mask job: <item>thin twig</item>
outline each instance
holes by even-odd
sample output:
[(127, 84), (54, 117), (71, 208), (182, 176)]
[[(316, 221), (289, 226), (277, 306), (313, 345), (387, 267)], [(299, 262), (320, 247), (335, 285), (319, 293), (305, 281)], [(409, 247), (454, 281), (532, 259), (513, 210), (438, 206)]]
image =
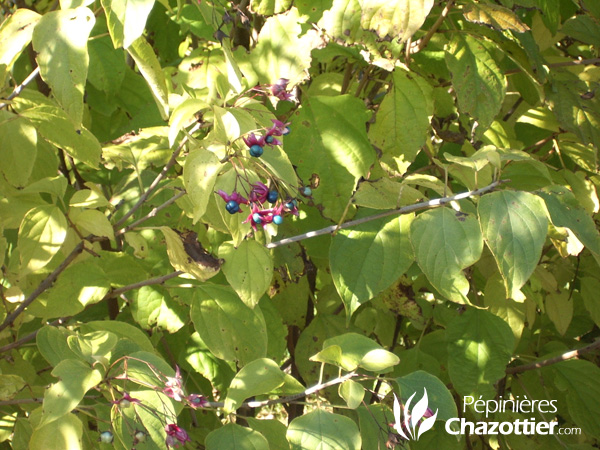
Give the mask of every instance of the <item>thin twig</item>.
[[(20, 85), (16, 86), (12, 93), (5, 99), (9, 101), (18, 96), (27, 85), (38, 75), (40, 70), (38, 66), (30, 73)], [(0, 109), (6, 107), (9, 103), (0, 103)]]
[(476, 190), (461, 193), (448, 197), (444, 197), (414, 204), (397, 209), (392, 210), (359, 219), (347, 222), (341, 225), (334, 225), (318, 230), (311, 231), (306, 233), (277, 241), (266, 245), (267, 248), (274, 248), (314, 237), (333, 233), (334, 231), (351, 227), (375, 220), (392, 215), (400, 215), (444, 205), (453, 201), (459, 200), (484, 194), (494, 189), (501, 184), (508, 180), (500, 180), (494, 182), (487, 186)]
[(436, 21), (424, 37), (420, 40), (415, 52), (421, 51), (429, 42), (432, 37), (441, 25), (449, 13), (450, 10), (453, 5), (454, 0), (449, 0), (446, 5), (442, 12)]
[[(340, 384), (354, 377), (359, 376), (359, 374), (352, 372), (349, 373), (334, 379), (313, 386), (300, 393), (280, 398), (261, 401), (251, 401), (243, 403), (238, 407), (258, 408), (271, 405), (283, 403), (288, 403), (294, 401), (335, 385)], [(219, 408), (224, 406), (224, 402), (207, 402), (206, 407), (213, 408)]]
[(78, 244), (58, 267), (39, 284), (35, 291), (16, 308), (13, 312), (8, 315), (0, 326), (0, 331), (1, 331), (10, 326), (19, 315), (42, 293), (51, 286), (58, 276), (61, 273), (68, 267), (84, 249), (84, 245), (83, 241)]
[[(0, 347), (0, 353), (4, 353), (20, 347), (25, 344), (35, 339), (37, 335), (41, 328), (39, 328), (33, 332), (26, 335), (18, 340), (4, 346)], [(57, 326), (62, 324), (66, 322), (68, 318), (61, 318), (47, 324), (49, 326)]]
[(121, 235), (129, 231), (134, 228), (141, 223), (155, 216), (158, 212), (167, 207), (186, 194), (186, 192), (182, 191), (177, 194), (162, 204), (154, 208), (145, 216), (132, 223), (126, 227), (116, 232), (115, 231), (115, 236)]
[[(585, 65), (591, 65), (600, 64), (600, 58), (590, 58), (592, 59), (575, 60), (545, 64), (549, 68), (553, 68), (570, 66)], [(504, 75), (516, 74), (522, 72), (523, 70), (519, 68), (511, 69), (504, 72)]]
[(579, 349), (569, 351), (555, 357), (540, 361), (528, 364), (506, 368), (506, 374), (516, 374), (537, 369), (575, 358), (585, 353), (595, 350), (600, 349), (600, 338), (593, 343)]
[(145, 192), (140, 197), (138, 201), (114, 226), (115, 229), (124, 224), (126, 220), (134, 214), (145, 202), (149, 196), (159, 184), (166, 175), (169, 169), (175, 164), (176, 160), (184, 146), (189, 139), (189, 136), (199, 129), (201, 125), (197, 122), (182, 139), (177, 149), (173, 153), (170, 159)]
[(113, 298), (118, 296), (128, 291), (132, 290), (137, 289), (144, 286), (153, 285), (163, 284), (166, 280), (172, 279), (184, 273), (181, 271), (176, 271), (171, 273), (157, 277), (145, 280), (122, 287), (114, 290), (108, 293), (103, 300), (109, 298)]

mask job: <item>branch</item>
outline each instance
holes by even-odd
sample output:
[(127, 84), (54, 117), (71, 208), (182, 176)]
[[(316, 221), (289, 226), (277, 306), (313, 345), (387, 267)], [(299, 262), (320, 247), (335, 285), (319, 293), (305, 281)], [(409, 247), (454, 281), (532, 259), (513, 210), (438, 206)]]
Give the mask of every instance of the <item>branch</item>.
[(560, 355), (548, 359), (514, 367), (510, 367), (506, 369), (506, 374), (516, 374), (544, 367), (575, 358), (583, 354), (600, 348), (600, 338), (594, 342), (594, 343), (576, 350), (571, 350)]
[(116, 232), (115, 231), (115, 236), (121, 235), (129, 231), (141, 223), (155, 216), (158, 212), (167, 207), (186, 194), (186, 192), (182, 191), (177, 194), (162, 204), (154, 208), (145, 216), (132, 223), (126, 227)]
[[(587, 59), (567, 61), (545, 64), (549, 68), (553, 68), (570, 66), (585, 65), (591, 65), (600, 64), (600, 58), (590, 58), (592, 59)], [(511, 69), (504, 72), (504, 75), (508, 75), (522, 72), (523, 70), (519, 68)]]
[(340, 229), (344, 229), (392, 215), (401, 215), (420, 210), (444, 205), (453, 201), (459, 200), (484, 194), (494, 189), (501, 184), (509, 180), (500, 180), (494, 182), (487, 186), (476, 190), (460, 193), (453, 196), (440, 198), (414, 204), (408, 206), (374, 215), (347, 222), (341, 225), (334, 225), (318, 230), (312, 231), (292, 237), (283, 239), (266, 245), (267, 248), (273, 248), (289, 244), (295, 242), (314, 237), (333, 233)]
[[(344, 382), (359, 375), (359, 374), (352, 372), (350, 373), (317, 385), (311, 387), (300, 393), (281, 398), (261, 401), (251, 401), (241, 404), (240, 407), (256, 408), (283, 403), (288, 403), (307, 396), (327, 388)], [(207, 402), (206, 407), (211, 408), (218, 408), (224, 406), (224, 402)]]
[(450, 10), (453, 5), (454, 0), (449, 0), (446, 5), (442, 12), (436, 21), (423, 38), (419, 42), (415, 52), (421, 51), (428, 43), (434, 34), (438, 29), (441, 25), (449, 13)]
[(141, 287), (150, 285), (161, 284), (168, 280), (176, 277), (182, 274), (182, 271), (176, 271), (169, 274), (145, 280), (116, 289), (110, 292), (105, 296), (103, 300), (110, 298), (116, 297), (128, 291), (140, 288)]
[(12, 313), (8, 314), (4, 321), (0, 326), (0, 332), (9, 326), (10, 326), (19, 315), (42, 293), (52, 285), (60, 273), (62, 273), (68, 266), (84, 249), (84, 244), (82, 240), (57, 268), (41, 282), (34, 292), (17, 307)]
[(142, 206), (150, 195), (166, 175), (169, 169), (175, 164), (176, 160), (184, 146), (189, 139), (189, 136), (200, 128), (201, 124), (196, 123), (182, 139), (177, 149), (173, 153), (170, 159), (145, 192), (140, 197), (137, 203), (115, 224), (115, 228), (118, 228)]
[[(20, 85), (16, 86), (12, 93), (5, 99), (9, 101), (18, 96), (25, 87), (38, 75), (40, 70), (38, 66), (32, 71)], [(9, 103), (0, 103), (0, 109), (6, 107)]]

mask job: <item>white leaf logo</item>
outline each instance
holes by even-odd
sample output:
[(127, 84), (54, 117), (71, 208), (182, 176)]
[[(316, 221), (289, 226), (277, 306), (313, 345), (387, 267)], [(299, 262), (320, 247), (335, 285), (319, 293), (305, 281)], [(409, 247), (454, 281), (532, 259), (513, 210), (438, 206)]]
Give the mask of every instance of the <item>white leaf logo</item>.
[(394, 403), (393, 410), (395, 421), (394, 428), (399, 435), (405, 440), (412, 440), (417, 441), (423, 433), (431, 429), (436, 421), (438, 410), (433, 413), (428, 407), (428, 398), (426, 388), (424, 388), (424, 396), (411, 408), (411, 403), (416, 393), (410, 396), (405, 405), (401, 406), (397, 396), (394, 395)]

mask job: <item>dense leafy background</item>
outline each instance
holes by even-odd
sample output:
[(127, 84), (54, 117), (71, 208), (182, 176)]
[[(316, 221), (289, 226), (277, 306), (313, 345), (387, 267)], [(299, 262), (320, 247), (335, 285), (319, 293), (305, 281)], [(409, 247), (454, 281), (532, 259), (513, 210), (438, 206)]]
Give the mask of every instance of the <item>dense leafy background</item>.
[[(2, 3), (0, 34), (0, 282), (0, 439), (2, 448), (52, 450), (106, 448), (164, 449), (182, 441), (188, 449), (379, 449), (393, 444), (392, 394), (405, 399), (426, 387), (439, 422), (417, 442), (405, 443), (403, 448), (486, 449), (596, 449), (600, 438), (600, 371), (595, 351), (600, 325), (600, 263), (598, 147), (600, 143), (600, 6), (596, 0), (305, 0), (197, 1), (172, 0), (20, 1)], [(442, 421), (460, 414), (474, 421), (486, 419), (469, 407), (463, 412), (463, 396), (558, 400), (558, 412), (535, 417), (583, 430), (576, 436), (449, 436)], [(278, 192), (284, 223), (253, 227), (246, 220), (251, 207), (241, 204), (243, 214), (229, 214), (218, 191), (246, 195), (259, 180)], [(405, 214), (369, 219), (377, 213), (481, 188), (483, 194)], [(292, 130), (255, 159), (243, 140), (269, 133), (275, 118)], [(360, 218), (358, 224), (308, 239), (305, 233)], [(509, 413), (497, 413), (487, 420), (514, 420)], [(115, 438), (112, 444), (98, 441), (109, 430)], [(280, 246), (278, 240), (301, 235), (297, 241)]]

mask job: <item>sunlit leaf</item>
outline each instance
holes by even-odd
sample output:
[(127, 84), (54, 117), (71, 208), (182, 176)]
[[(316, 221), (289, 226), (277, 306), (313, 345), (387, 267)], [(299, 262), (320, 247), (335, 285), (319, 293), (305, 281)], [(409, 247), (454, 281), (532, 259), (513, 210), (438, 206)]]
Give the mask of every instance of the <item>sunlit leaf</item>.
[(505, 282), (505, 286), (508, 296), (516, 299), (520, 297), (519, 290), (529, 278), (538, 263), (546, 236), (548, 223), (544, 206), (533, 194), (517, 191), (502, 191), (492, 193), (481, 198), (478, 207), (478, 213), (483, 236), (495, 259)]
[(477, 220), (471, 215), (462, 215), (448, 208), (439, 208), (418, 215), (411, 225), (411, 240), (417, 262), (433, 286), (443, 295), (453, 301), (460, 303), (469, 303), (466, 296), (469, 290), (469, 283), (462, 271), (474, 263), (480, 258), (483, 247), (483, 241)]
[(363, 102), (348, 95), (334, 97), (314, 97), (305, 99), (298, 114), (294, 116), (292, 123), (292, 132), (286, 138), (286, 150), (292, 162), (298, 166), (298, 173), (305, 183), (316, 176), (319, 178), (319, 188), (312, 191), (316, 204), (322, 204), (324, 215), (338, 220), (344, 211), (359, 177), (364, 176), (374, 160), (374, 151), (367, 137), (365, 125), (368, 115)]
[(481, 395), (486, 399), (494, 398), (495, 393), (493, 386), (500, 378), (504, 376), (506, 367), (510, 360), (514, 344), (514, 337), (511, 329), (505, 321), (491, 313), (480, 309), (471, 308), (450, 322), (446, 330), (446, 336), (448, 348), (448, 372), (456, 390), (461, 395)]
[(320, 408), (291, 420), (287, 433), (287, 438), (290, 444), (292, 450), (360, 450), (362, 441), (356, 423), (348, 417), (327, 412)]
[(87, 49), (87, 39), (95, 23), (95, 17), (92, 11), (84, 6), (76, 9), (53, 11), (45, 14), (39, 21), (35, 28), (33, 35), (33, 46), (36, 52), (41, 75), (51, 88), (54, 96), (65, 110), (75, 125), (79, 127), (83, 118), (83, 101), (84, 87), (87, 76), (89, 59)]
[(211, 432), (206, 438), (206, 450), (269, 450), (269, 444), (263, 435), (258, 432), (232, 423), (231, 423)]
[(19, 242), (21, 261), (21, 265), (26, 272), (33, 272), (43, 268), (54, 256), (59, 250), (63, 244), (67, 231), (67, 221), (60, 208), (53, 205), (35, 207), (27, 213), (24, 218), (19, 229)]
[(333, 239), (330, 249), (330, 262), (333, 281), (345, 305), (348, 319), (360, 305), (368, 301), (387, 288), (410, 267), (414, 259), (412, 248), (408, 237), (412, 216), (404, 215), (399, 217), (386, 218), (370, 222), (350, 229), (340, 230)]
[(455, 34), (447, 47), (447, 51), (445, 55), (447, 65), (452, 77), (452, 83), (456, 91), (460, 111), (473, 117), (478, 123), (479, 132), (485, 131), (499, 112), (503, 102), (506, 91), (506, 79), (494, 58), (492, 51), (484, 41), (467, 35)]

